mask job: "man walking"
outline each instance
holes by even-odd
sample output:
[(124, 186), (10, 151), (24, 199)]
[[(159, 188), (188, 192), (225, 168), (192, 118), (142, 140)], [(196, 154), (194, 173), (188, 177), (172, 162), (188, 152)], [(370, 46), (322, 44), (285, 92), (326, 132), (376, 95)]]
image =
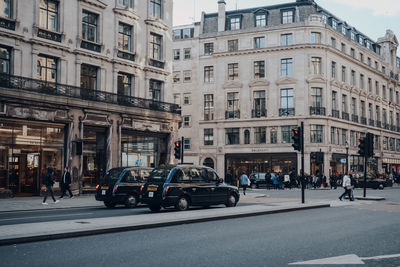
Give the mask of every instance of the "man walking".
[(246, 174), (243, 172), (240, 178), (240, 182), (243, 188), (243, 194), (246, 195), (246, 189), (249, 184), (249, 180)]
[(343, 181), (342, 186), (343, 186), (345, 190), (343, 194), (339, 197), (339, 200), (342, 201), (342, 198), (347, 194), (349, 198), (350, 201), (354, 201), (352, 197), (352, 189), (351, 180), (350, 175), (351, 177), (351, 171), (348, 171), (347, 176), (346, 174), (343, 178)]
[(46, 201), (48, 194), (50, 194), (54, 202), (54, 203), (58, 203), (59, 201), (54, 198), (54, 194), (52, 188), (54, 184), (54, 172), (53, 168), (49, 166), (47, 170), (47, 174), (44, 174), (43, 179), (43, 183), (46, 187), (46, 189), (44, 197), (42, 204), (44, 205), (48, 205), (48, 203)]
[(69, 170), (68, 172), (68, 167), (65, 167), (64, 169), (64, 173), (61, 181), (61, 185), (62, 193), (60, 197), (61, 200), (65, 194), (66, 194), (67, 189), (68, 191), (71, 199), (72, 197), (73, 199), (73, 195), (70, 188), (71, 180), (71, 176)]

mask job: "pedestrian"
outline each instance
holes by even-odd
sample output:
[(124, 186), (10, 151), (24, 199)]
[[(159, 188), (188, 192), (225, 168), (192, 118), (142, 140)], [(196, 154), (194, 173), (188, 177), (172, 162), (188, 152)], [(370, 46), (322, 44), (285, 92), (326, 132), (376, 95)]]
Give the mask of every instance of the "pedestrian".
[(342, 198), (347, 194), (349, 198), (350, 201), (353, 201), (351, 193), (352, 189), (351, 180), (351, 171), (348, 171), (348, 174), (343, 177), (343, 181), (342, 185), (345, 190), (343, 194), (339, 197), (339, 200), (342, 201)]
[(70, 188), (71, 180), (71, 176), (69, 170), (68, 172), (68, 167), (65, 167), (63, 176), (61, 180), (61, 187), (62, 193), (60, 197), (61, 200), (66, 193), (67, 190), (71, 198), (75, 198), (74, 197), (72, 193)]
[(243, 194), (246, 195), (246, 189), (250, 183), (249, 184), (249, 179), (247, 175), (243, 172), (240, 178), (240, 182), (243, 188)]
[(274, 187), (275, 190), (278, 189), (278, 178), (276, 174), (274, 173), (272, 173), (271, 177)]
[(233, 177), (229, 169), (225, 177), (225, 183), (230, 184), (232, 184), (233, 180)]
[(42, 204), (44, 205), (48, 205), (48, 203), (46, 201), (48, 194), (50, 194), (55, 204), (59, 202), (59, 200), (56, 200), (54, 197), (53, 189), (52, 188), (55, 182), (54, 181), (54, 172), (53, 168), (49, 166), (47, 169), (47, 174), (44, 174), (42, 180), (43, 183), (46, 187), (46, 189), (44, 197)]

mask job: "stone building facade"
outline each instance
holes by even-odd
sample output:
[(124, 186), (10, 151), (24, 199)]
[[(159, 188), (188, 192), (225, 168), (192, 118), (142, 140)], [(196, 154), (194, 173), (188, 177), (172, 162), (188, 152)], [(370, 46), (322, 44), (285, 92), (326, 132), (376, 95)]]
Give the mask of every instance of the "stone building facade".
[(40, 178), (47, 167), (51, 166), (55, 169), (56, 181), (60, 179), (64, 166), (70, 167), (73, 180), (72, 188), (80, 191), (93, 190), (101, 177), (110, 168), (136, 165), (145, 166), (155, 166), (171, 163), (172, 144), (181, 119), (179, 106), (172, 104), (171, 83), (172, 61), (171, 57), (172, 45), (172, 1), (164, 0), (135, 1), (131, 0), (1, 0), (0, 5), (0, 188), (8, 188), (20, 195), (35, 195), (40, 193), (41, 185)]
[(346, 168), (346, 157), (350, 168), (357, 172), (363, 172), (363, 159), (358, 156), (358, 140), (368, 132), (375, 134), (375, 156), (368, 164), (368, 170), (382, 174), (399, 171), (400, 157), (400, 85), (399, 80), (400, 60), (397, 56), (398, 39), (389, 29), (382, 38), (375, 41), (310, 0), (270, 6), (231, 11), (225, 11), (225, 1), (219, 0), (218, 13), (202, 14), (201, 21), (190, 25), (174, 27), (173, 38), (174, 59), (173, 74), (174, 102), (182, 106), (183, 122), (178, 134), (185, 137), (185, 161), (213, 166), (222, 177), (230, 170), (236, 178), (243, 171), (249, 174), (256, 171), (267, 172), (271, 171), (287, 173), (294, 168), (299, 172), (301, 167), (300, 154), (296, 153), (291, 145), (292, 129), (304, 122), (305, 128), (305, 173), (314, 174), (321, 170), (328, 178), (333, 173), (344, 173)]

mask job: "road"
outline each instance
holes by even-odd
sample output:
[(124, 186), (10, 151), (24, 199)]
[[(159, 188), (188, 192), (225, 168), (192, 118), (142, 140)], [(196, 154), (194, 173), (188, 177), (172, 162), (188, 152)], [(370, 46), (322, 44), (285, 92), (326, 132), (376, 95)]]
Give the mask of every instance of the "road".
[[(286, 266), (290, 263), (354, 254), (353, 256), (344, 256), (345, 260), (352, 257), (361, 257), (366, 266), (400, 266), (400, 260), (400, 238), (400, 211), (399, 190), (386, 190), (389, 201), (368, 205), (359, 205), (300, 211), (243, 218), (183, 225), (135, 231), (32, 243), (0, 247), (0, 255), (5, 266), (69, 266), (73, 265), (82, 266)], [(320, 194), (336, 196), (340, 191), (324, 193), (308, 192), (310, 198), (318, 198)], [(374, 256), (389, 255), (389, 258), (374, 258)], [(295, 194), (286, 191), (278, 194)], [(375, 191), (379, 194), (385, 191)]]

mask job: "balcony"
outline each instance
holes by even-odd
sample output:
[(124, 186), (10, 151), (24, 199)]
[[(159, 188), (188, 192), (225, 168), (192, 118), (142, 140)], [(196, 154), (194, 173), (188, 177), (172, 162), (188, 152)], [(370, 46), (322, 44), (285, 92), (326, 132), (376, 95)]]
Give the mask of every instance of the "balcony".
[(325, 114), (325, 108), (323, 107), (315, 107), (311, 106), (309, 107), (310, 109), (310, 115), (320, 115), (325, 116), (326, 112)]
[(164, 64), (164, 62), (152, 59), (149, 60), (149, 65), (154, 67), (164, 69), (165, 62)]
[(367, 125), (367, 121), (366, 117), (361, 117), (360, 120), (361, 120), (361, 124)]
[(340, 112), (337, 110), (332, 109), (332, 117), (337, 118), (341, 117), (340, 116)]
[(347, 120), (349, 120), (349, 113), (345, 112), (342, 112), (342, 119)]
[(267, 110), (265, 109), (253, 109), (252, 112), (252, 118), (256, 118), (265, 117), (267, 116)]
[(37, 36), (41, 38), (47, 39), (52, 41), (61, 42), (62, 35), (59, 33), (46, 30), (38, 28)]
[(359, 122), (358, 117), (357, 115), (352, 114), (351, 118), (352, 116), (352, 122), (358, 123)]
[(396, 131), (396, 126), (392, 124), (390, 126), (390, 130), (392, 131)]
[(226, 111), (225, 114), (225, 119), (239, 119), (240, 117), (240, 110), (235, 110), (233, 111)]
[(16, 31), (15, 30), (15, 24), (16, 26), (15, 20), (11, 20), (3, 17), (0, 17), (0, 27), (10, 30)]
[(397, 126), (397, 132), (400, 132), (400, 126)]
[(45, 94), (50, 95), (68, 97), (104, 103), (114, 104), (131, 107), (147, 109), (172, 113), (181, 114), (181, 111), (179, 105), (147, 99), (135, 97), (120, 95), (117, 94), (78, 87), (56, 83), (52, 83), (44, 81), (22, 77), (4, 74), (0, 74), (0, 87)]
[(117, 55), (117, 57), (131, 61), (135, 61), (135, 54), (125, 51), (118, 50)]
[(375, 126), (380, 128), (381, 126), (381, 121), (378, 121), (377, 119), (376, 124)]
[(89, 50), (100, 53), (101, 51), (101, 47), (103, 47), (99, 44), (84, 40), (82, 40), (81, 43), (81, 48)]
[(295, 109), (293, 108), (280, 108), (279, 111), (279, 116), (294, 116), (295, 114)]
[(390, 129), (390, 125), (388, 123), (384, 122), (383, 124), (383, 128), (389, 130)]

